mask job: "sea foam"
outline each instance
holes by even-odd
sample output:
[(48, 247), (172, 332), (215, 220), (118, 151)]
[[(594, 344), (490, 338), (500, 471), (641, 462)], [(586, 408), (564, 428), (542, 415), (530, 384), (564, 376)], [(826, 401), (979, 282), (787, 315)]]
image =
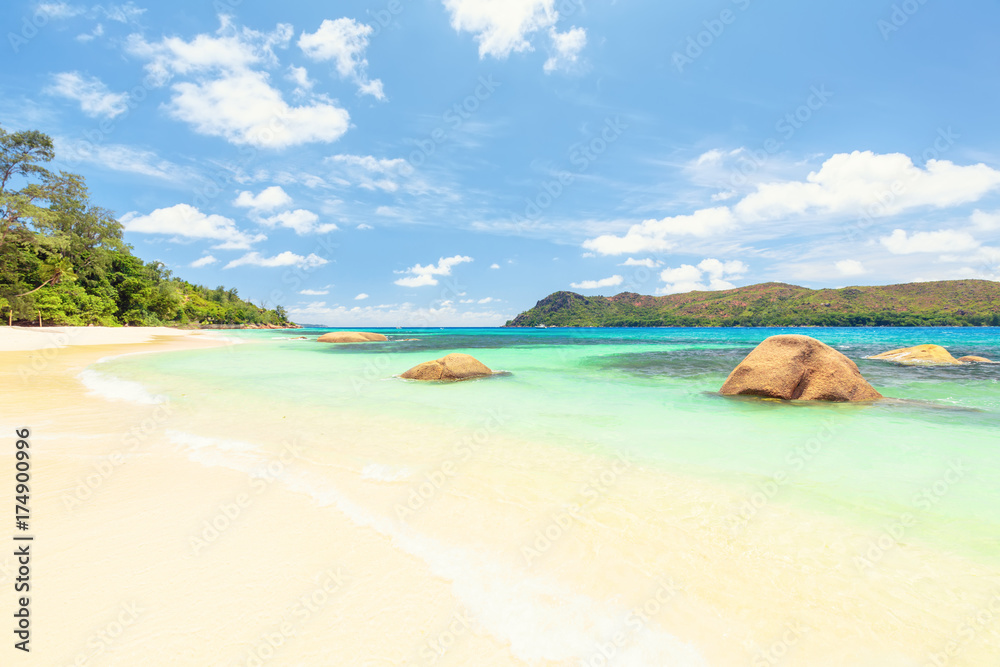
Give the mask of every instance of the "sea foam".
[(167, 396), (150, 394), (140, 383), (119, 378), (90, 369), (81, 372), (77, 377), (87, 389), (87, 394), (99, 396), (107, 400), (130, 402), (140, 404), (161, 404), (168, 401)]
[[(339, 491), (329, 479), (313, 472), (288, 468), (277, 479), (288, 490), (309, 495), (322, 506), (334, 507), (354, 524), (374, 530), (391, 539), (393, 546), (423, 561), (434, 575), (452, 582), (452, 592), (473, 617), (478, 629), (509, 645), (514, 656), (527, 662), (550, 661), (572, 661), (580, 665), (611, 664), (627, 667), (642, 667), (658, 664), (686, 667), (707, 664), (696, 648), (655, 627), (641, 623), (637, 629), (634, 614), (620, 604), (600, 601), (574, 592), (556, 580), (522, 571), (505, 563), (484, 549), (446, 544), (416, 531), (401, 521), (372, 512)], [(270, 459), (249, 443), (221, 440), (173, 431), (167, 437), (184, 448), (191, 460), (207, 466), (220, 466), (257, 476)], [(609, 661), (604, 653), (612, 637), (625, 633), (629, 640)]]

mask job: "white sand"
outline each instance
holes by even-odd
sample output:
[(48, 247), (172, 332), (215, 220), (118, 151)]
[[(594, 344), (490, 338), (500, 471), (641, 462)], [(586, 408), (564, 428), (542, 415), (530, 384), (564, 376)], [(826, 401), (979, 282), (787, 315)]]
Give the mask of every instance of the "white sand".
[(206, 337), (217, 335), (216, 331), (182, 330), (165, 327), (0, 327), (0, 352), (39, 350), (81, 345), (121, 345), (147, 343), (160, 336), (183, 337)]

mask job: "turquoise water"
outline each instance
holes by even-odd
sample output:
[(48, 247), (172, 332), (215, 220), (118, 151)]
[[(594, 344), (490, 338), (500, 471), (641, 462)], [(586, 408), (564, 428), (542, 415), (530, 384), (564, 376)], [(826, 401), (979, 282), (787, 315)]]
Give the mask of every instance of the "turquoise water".
[[(544, 446), (610, 455), (623, 452), (647, 465), (731, 485), (750, 494), (766, 489), (772, 500), (843, 518), (876, 531), (908, 512), (918, 518), (910, 536), (951, 552), (1000, 561), (1000, 364), (947, 367), (907, 367), (862, 358), (894, 348), (929, 343), (945, 345), (955, 357), (972, 354), (1000, 360), (1000, 329), (713, 329), (442, 329), (382, 330), (392, 342), (343, 346), (319, 344), (313, 339), (325, 330), (226, 332), (247, 343), (227, 348), (118, 358), (100, 365), (101, 373), (141, 382), (152, 392), (166, 394), (180, 406), (199, 397), (224, 396), (232, 406), (267, 404), (277, 416), (285, 406), (357, 414), (360, 420), (388, 416), (456, 434), (474, 432), (490, 414), (500, 414), (502, 434)], [(890, 400), (875, 405), (811, 404), (720, 397), (716, 392), (734, 366), (761, 340), (777, 333), (805, 333), (826, 342), (856, 361), (867, 379)], [(419, 363), (452, 352), (470, 353), (492, 368), (511, 374), (471, 382), (442, 385), (406, 382), (393, 377)]]

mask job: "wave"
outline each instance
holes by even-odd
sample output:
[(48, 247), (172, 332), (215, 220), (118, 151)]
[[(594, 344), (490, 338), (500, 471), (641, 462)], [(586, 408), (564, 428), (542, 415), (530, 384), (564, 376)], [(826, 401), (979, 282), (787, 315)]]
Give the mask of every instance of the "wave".
[(140, 383), (119, 378), (90, 369), (86, 369), (76, 376), (87, 389), (87, 393), (112, 401), (122, 401), (140, 404), (152, 405), (166, 403), (170, 399), (163, 395), (154, 395), (148, 392)]
[[(432, 574), (452, 582), (452, 591), (480, 629), (508, 644), (514, 656), (527, 662), (550, 661), (571, 661), (581, 664), (609, 664), (603, 652), (613, 638), (634, 629), (629, 642), (610, 663), (626, 667), (643, 667), (653, 664), (696, 666), (707, 664), (697, 649), (660, 629), (636, 622), (636, 614), (616, 603), (602, 602), (570, 590), (558, 581), (525, 572), (506, 564), (482, 549), (445, 544), (418, 532), (399, 520), (376, 514), (343, 494), (326, 478), (310, 471), (296, 471), (288, 468), (277, 478), (286, 489), (311, 496), (320, 506), (333, 507), (359, 527), (369, 528), (391, 539), (393, 546), (425, 562)], [(271, 459), (249, 443), (213, 439), (174, 431), (167, 434), (175, 443), (182, 444), (191, 460), (207, 466), (220, 466), (257, 476)]]

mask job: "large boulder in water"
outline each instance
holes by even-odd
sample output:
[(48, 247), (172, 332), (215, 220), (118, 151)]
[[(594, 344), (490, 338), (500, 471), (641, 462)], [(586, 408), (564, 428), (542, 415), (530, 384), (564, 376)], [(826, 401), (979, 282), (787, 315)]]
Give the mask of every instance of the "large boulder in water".
[(965, 363), (999, 363), (980, 356), (969, 355), (971, 356), (964, 356), (957, 359), (958, 362)]
[(943, 346), (929, 344), (897, 349), (867, 357), (868, 359), (885, 360), (907, 365), (953, 365), (962, 363), (956, 359)]
[(456, 381), (489, 376), (493, 375), (493, 371), (473, 357), (467, 354), (453, 353), (439, 359), (420, 364), (403, 373), (400, 377), (406, 379), (430, 381)]
[(813, 338), (802, 335), (776, 335), (768, 338), (761, 343), (732, 371), (720, 391), (724, 395), (738, 395), (795, 400), (810, 400), (839, 402), (876, 400), (883, 398), (862, 376), (856, 364), (840, 352)]
[(388, 341), (387, 337), (381, 334), (366, 332), (330, 332), (319, 337), (317, 342), (330, 343), (352, 343), (379, 342)]

